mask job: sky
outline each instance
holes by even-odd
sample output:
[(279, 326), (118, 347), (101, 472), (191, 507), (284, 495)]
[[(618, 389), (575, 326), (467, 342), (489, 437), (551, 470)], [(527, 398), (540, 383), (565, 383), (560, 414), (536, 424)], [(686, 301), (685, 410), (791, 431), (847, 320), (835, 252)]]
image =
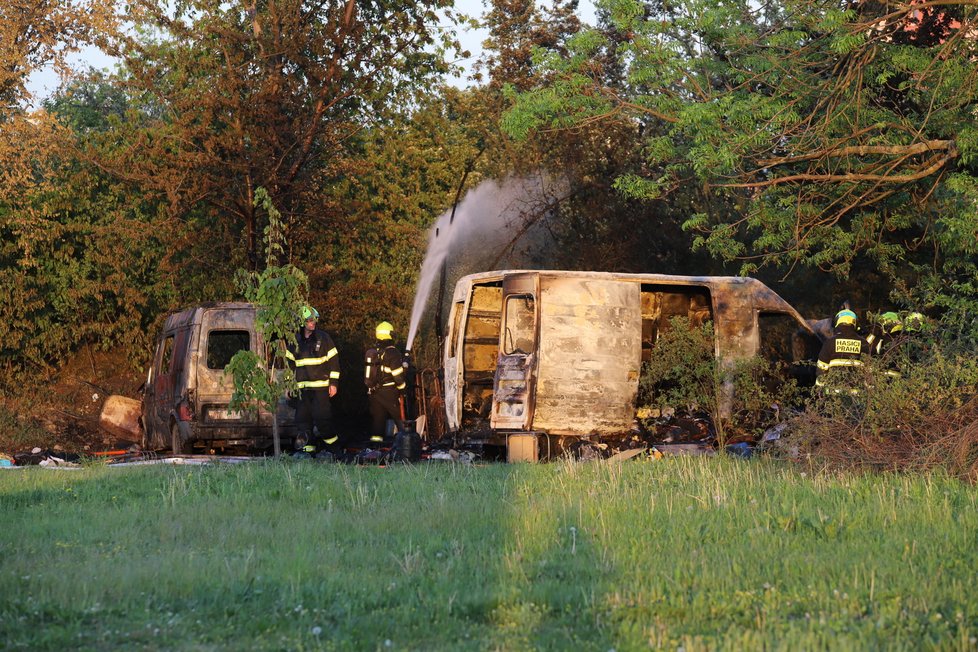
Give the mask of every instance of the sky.
[[(28, 88), (34, 98), (34, 107), (57, 90), (59, 79), (53, 69), (47, 68), (32, 75), (28, 81)], [(469, 50), (472, 56), (459, 62), (467, 71), (482, 57), (482, 42), (489, 36), (485, 29), (462, 29), (458, 34), (463, 50)], [(87, 48), (71, 56), (70, 61), (74, 66), (82, 68), (94, 67), (98, 69), (111, 68), (114, 60), (95, 48)], [(455, 9), (477, 19), (486, 11), (482, 0), (456, 0)], [(581, 0), (578, 15), (584, 23), (595, 24), (595, 11), (593, 0)], [(467, 83), (464, 75), (452, 81), (456, 86), (465, 87)]]

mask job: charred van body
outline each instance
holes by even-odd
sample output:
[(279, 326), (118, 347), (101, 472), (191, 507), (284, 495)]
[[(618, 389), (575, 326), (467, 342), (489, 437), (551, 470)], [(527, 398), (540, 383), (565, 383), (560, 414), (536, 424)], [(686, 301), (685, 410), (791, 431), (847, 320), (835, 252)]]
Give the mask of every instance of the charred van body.
[[(141, 416), (143, 447), (150, 450), (170, 449), (175, 453), (189, 453), (199, 449), (206, 451), (243, 448), (258, 452), (272, 447), (272, 415), (264, 411), (236, 411), (229, 408), (233, 387), (232, 379), (223, 372), (232, 356), (240, 350), (261, 351), (261, 338), (255, 327), (256, 308), (249, 303), (203, 303), (168, 316), (158, 337), (143, 392)], [(294, 434), (294, 413), (283, 400), (279, 405), (278, 416), (284, 442), (290, 442)]]
[(444, 396), (448, 429), (467, 439), (508, 447), (513, 460), (513, 446), (524, 446), (529, 435), (549, 442), (564, 436), (599, 436), (627, 431), (634, 423), (642, 362), (652, 358), (658, 334), (669, 328), (673, 317), (684, 317), (693, 326), (713, 321), (715, 354), (722, 366), (759, 354), (791, 361), (791, 337), (799, 328), (810, 333), (811, 326), (791, 305), (757, 279), (737, 277), (705, 277), (587, 272), (502, 270), (465, 276), (456, 283), (444, 351)]

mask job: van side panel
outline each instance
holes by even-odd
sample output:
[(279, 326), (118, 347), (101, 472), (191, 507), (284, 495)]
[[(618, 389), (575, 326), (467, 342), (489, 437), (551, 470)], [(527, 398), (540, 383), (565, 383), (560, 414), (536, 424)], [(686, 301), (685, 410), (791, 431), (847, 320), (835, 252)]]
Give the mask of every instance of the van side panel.
[(743, 284), (731, 286), (728, 291), (719, 290), (714, 292), (715, 310), (716, 351), (718, 359), (724, 368), (731, 368), (736, 361), (753, 356), (758, 351), (758, 337), (751, 294)]
[(633, 422), (641, 359), (642, 322), (639, 284), (612, 280), (540, 276), (540, 317), (539, 358), (532, 429), (558, 434), (608, 433), (619, 432), (630, 428)]

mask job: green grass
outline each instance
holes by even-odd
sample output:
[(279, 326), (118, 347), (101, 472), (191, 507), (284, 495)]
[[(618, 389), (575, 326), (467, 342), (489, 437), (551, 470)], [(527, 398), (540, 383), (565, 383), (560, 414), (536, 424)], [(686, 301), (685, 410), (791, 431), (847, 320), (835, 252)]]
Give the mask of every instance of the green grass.
[(810, 476), (766, 460), (669, 458), (653, 462), (466, 467), (445, 464), (384, 468), (269, 462), (205, 468), (148, 467), (121, 469), (94, 467), (75, 472), (34, 469), (0, 472), (0, 649), (385, 650), (444, 650), (825, 649), (975, 649), (978, 632), (978, 512), (974, 488), (943, 477)]

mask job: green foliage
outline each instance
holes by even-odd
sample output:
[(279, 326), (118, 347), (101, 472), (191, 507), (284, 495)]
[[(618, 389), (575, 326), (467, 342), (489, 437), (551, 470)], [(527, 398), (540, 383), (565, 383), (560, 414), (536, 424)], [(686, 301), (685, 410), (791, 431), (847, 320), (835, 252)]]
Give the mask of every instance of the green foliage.
[(766, 264), (797, 271), (803, 264), (845, 278), (871, 264), (895, 285), (915, 285), (928, 275), (949, 275), (973, 258), (978, 226), (973, 210), (977, 196), (973, 182), (973, 104), (978, 93), (978, 66), (967, 27), (978, 13), (969, 3), (951, 3), (924, 10), (871, 4), (842, 8), (811, 0), (789, 0), (760, 8), (747, 2), (715, 3), (693, 0), (651, 5), (628, 1), (599, 2), (605, 23), (582, 38), (568, 40), (566, 57), (551, 49), (537, 54), (539, 82), (512, 95), (514, 103), (502, 125), (512, 136), (523, 137), (564, 128), (564, 134), (630, 119), (641, 126), (649, 164), (620, 171), (615, 187), (629, 196), (658, 204), (672, 187), (701, 188), (713, 197), (714, 207), (684, 224), (702, 248), (721, 260), (741, 263), (744, 273)]
[(978, 416), (978, 361), (973, 354), (978, 348), (978, 329), (972, 315), (964, 323), (950, 319), (898, 338), (881, 356), (869, 360), (856, 378), (857, 393), (827, 391), (814, 397), (807, 413), (796, 418), (791, 441), (816, 459), (838, 467), (861, 467), (909, 470), (939, 468), (972, 481), (978, 479), (978, 435), (973, 426)]
[[(58, 126), (43, 144), (29, 139), (19, 144), (27, 153), (33, 175), (5, 188), (5, 196), (0, 201), (0, 281), (6, 289), (0, 296), (0, 391), (33, 388), (62, 365), (85, 343), (103, 349), (115, 348), (123, 358), (142, 361), (147, 343), (146, 333), (158, 315), (172, 307), (176, 287), (170, 272), (168, 247), (181, 235), (181, 229), (161, 219), (158, 203), (131, 193), (126, 184), (114, 181), (96, 168), (70, 155), (79, 145), (81, 135)], [(90, 107), (53, 103), (48, 106), (58, 120), (69, 125), (81, 125), (79, 115)], [(86, 128), (97, 128), (93, 118)]]
[(256, 329), (261, 337), (262, 355), (250, 350), (239, 350), (231, 359), (224, 372), (233, 378), (234, 390), (230, 403), (232, 409), (263, 409), (272, 412), (275, 453), (279, 452), (277, 409), (280, 398), (288, 391), (295, 389), (294, 376), (285, 363), (285, 348), (288, 343), (296, 344), (296, 334), (302, 323), (301, 311), (306, 302), (308, 283), (306, 275), (291, 263), (281, 266), (274, 264), (284, 252), (284, 241), (279, 214), (266, 191), (259, 187), (255, 194), (255, 204), (265, 210), (268, 216), (268, 225), (265, 230), (266, 246), (266, 267), (260, 272), (248, 272), (240, 270), (237, 279), (241, 291), (247, 301), (256, 305)]
[(677, 317), (670, 320), (669, 329), (662, 332), (656, 342), (651, 360), (643, 364), (640, 382), (639, 407), (654, 407), (660, 410), (669, 407), (689, 413), (702, 411), (714, 416), (718, 412), (723, 390), (723, 379), (714, 352), (715, 346), (712, 322), (707, 322), (698, 327), (692, 327), (687, 318)]
[(785, 370), (759, 357), (739, 360), (724, 368), (715, 357), (715, 339), (711, 321), (694, 328), (686, 318), (677, 317), (670, 320), (670, 328), (660, 333), (652, 352), (651, 360), (643, 364), (639, 385), (638, 408), (654, 408), (661, 415), (669, 408), (685, 414), (705, 413), (713, 419), (721, 446), (733, 435), (756, 439), (767, 429), (780, 420), (782, 413), (798, 403), (799, 393), (795, 381), (787, 377)]

